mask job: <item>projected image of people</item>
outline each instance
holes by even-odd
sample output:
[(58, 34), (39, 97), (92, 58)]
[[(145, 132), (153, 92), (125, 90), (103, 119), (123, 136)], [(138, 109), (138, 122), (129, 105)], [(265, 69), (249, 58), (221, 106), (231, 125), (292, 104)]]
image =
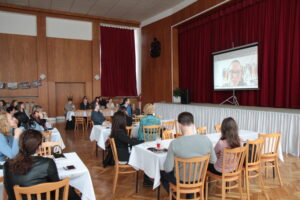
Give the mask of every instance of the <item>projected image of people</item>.
[(229, 83), (225, 83), (224, 85), (229, 86), (241, 86), (245, 85), (245, 83), (243, 79), (243, 71), (241, 65), (241, 63), (237, 60), (233, 60), (235, 61), (232, 61), (229, 67), (228, 73), (229, 79)]
[(258, 58), (257, 53), (257, 46), (255, 47), (250, 47), (246, 49), (240, 49), (237, 51), (232, 51), (214, 55), (214, 89), (219, 90), (224, 90), (247, 89), (254, 89), (258, 88), (258, 69), (257, 62)]

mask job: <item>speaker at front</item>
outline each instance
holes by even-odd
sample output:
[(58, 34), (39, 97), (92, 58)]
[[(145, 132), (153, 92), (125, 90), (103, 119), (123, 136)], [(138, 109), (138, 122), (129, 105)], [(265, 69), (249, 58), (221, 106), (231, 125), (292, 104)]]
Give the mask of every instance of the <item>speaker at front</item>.
[(182, 90), (181, 100), (181, 104), (190, 104), (189, 90)]

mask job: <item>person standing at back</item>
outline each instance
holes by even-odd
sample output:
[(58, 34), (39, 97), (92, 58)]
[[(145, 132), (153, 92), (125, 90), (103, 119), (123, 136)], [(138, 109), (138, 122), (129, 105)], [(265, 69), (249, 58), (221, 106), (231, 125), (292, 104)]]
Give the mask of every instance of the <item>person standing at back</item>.
[[(170, 182), (176, 185), (176, 179), (174, 173), (174, 169), (175, 157), (177, 157), (185, 159), (189, 158), (207, 156), (205, 155), (210, 154), (210, 163), (216, 163), (216, 157), (212, 143), (207, 136), (203, 135), (199, 135), (195, 132), (194, 127), (194, 119), (192, 114), (188, 112), (181, 112), (178, 117), (179, 127), (183, 134), (183, 136), (172, 141), (169, 146), (168, 150), (167, 157), (164, 164), (164, 171), (161, 171), (161, 181), (165, 189), (169, 194), (169, 182)], [(187, 195), (187, 199), (192, 197)]]

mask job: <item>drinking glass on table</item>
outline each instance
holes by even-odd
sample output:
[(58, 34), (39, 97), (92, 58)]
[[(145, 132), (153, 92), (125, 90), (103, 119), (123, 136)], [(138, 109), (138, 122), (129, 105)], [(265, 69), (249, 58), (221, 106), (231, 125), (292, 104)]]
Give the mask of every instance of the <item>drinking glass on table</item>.
[(160, 149), (161, 145), (161, 138), (158, 136), (156, 139), (156, 145), (157, 149)]

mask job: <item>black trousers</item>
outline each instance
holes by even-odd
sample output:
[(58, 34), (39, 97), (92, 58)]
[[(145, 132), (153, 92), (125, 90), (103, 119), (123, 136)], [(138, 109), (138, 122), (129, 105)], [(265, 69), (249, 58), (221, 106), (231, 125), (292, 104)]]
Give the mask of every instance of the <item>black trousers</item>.
[(221, 176), (222, 176), (222, 173), (221, 173), (214, 168), (214, 164), (210, 163), (209, 163), (208, 167), (208, 171), (209, 171), (214, 174)]

